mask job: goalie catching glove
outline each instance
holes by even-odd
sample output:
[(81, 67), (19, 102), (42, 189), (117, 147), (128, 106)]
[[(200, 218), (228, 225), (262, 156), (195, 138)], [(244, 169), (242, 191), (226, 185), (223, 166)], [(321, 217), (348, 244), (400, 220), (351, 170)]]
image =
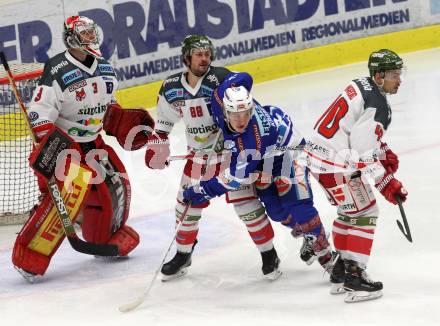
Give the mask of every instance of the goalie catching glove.
[(123, 109), (118, 103), (108, 105), (106, 113), (103, 122), (103, 128), (106, 132), (106, 134), (115, 137), (120, 145), (122, 147), (126, 150), (136, 150), (142, 148), (148, 141), (148, 137), (154, 127), (154, 121), (146, 109), (141, 108), (135, 109)]

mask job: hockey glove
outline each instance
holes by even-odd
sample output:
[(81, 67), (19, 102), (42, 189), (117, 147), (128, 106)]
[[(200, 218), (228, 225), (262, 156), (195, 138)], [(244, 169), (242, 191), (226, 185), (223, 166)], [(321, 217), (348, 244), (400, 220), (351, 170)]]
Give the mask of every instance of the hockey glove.
[[(154, 121), (147, 110), (142, 108), (132, 109), (123, 109), (118, 103), (108, 105), (106, 113), (103, 120), (103, 128), (106, 132), (107, 135), (114, 136), (122, 148), (130, 151), (142, 148), (148, 141), (148, 133), (145, 129), (146, 126), (151, 131), (154, 127)], [(138, 127), (138, 129), (132, 129)]]
[(391, 173), (395, 173), (398, 170), (399, 164), (398, 156), (390, 149), (386, 143), (381, 143), (380, 152), (380, 161), (381, 163), (387, 171)]
[(403, 203), (406, 199), (408, 193), (404, 187), (403, 187), (401, 182), (394, 178), (393, 174), (387, 172), (379, 181), (375, 186), (388, 201), (395, 205), (397, 205), (396, 197), (399, 196)]
[(168, 158), (170, 155), (170, 147), (169, 140), (166, 133), (153, 133), (148, 138), (147, 147), (145, 157), (145, 162), (147, 166), (152, 169), (164, 169), (169, 163)]
[(201, 185), (195, 185), (197, 186), (190, 187), (184, 190), (183, 194), (184, 202), (187, 203), (191, 203), (192, 206), (197, 206), (206, 203), (212, 198), (208, 195), (207, 195), (204, 189)]

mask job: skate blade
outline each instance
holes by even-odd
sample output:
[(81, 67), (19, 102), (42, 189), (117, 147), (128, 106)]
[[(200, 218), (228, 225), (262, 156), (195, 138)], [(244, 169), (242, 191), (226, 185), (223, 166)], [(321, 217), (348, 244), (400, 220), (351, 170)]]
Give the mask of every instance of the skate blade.
[(180, 271), (175, 274), (171, 275), (166, 275), (162, 274), (161, 282), (166, 282), (174, 280), (182, 277), (186, 275), (188, 271), (188, 269), (187, 267), (180, 270)]
[(25, 271), (22, 269), (16, 266), (13, 267), (20, 273), (20, 274), (25, 280), (31, 284), (34, 284), (37, 279), (40, 276), (36, 275), (35, 275)]
[(330, 290), (330, 294), (334, 295), (346, 293), (346, 291), (344, 287), (343, 288), (344, 283), (332, 283), (331, 289)]
[(364, 301), (373, 300), (379, 298), (383, 295), (382, 291), (369, 292), (363, 291), (353, 291), (351, 292), (347, 292), (347, 297), (343, 300), (347, 303), (361, 302)]
[(264, 278), (268, 280), (273, 281), (277, 280), (282, 274), (282, 271), (281, 271), (277, 269), (272, 272), (268, 274), (264, 275)]
[(317, 257), (315, 256), (313, 256), (308, 260), (304, 262), (309, 266), (313, 264)]

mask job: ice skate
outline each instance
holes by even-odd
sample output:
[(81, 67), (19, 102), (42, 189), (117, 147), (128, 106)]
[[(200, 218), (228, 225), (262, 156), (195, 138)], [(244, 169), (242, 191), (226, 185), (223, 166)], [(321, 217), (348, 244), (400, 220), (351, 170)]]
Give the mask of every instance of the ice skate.
[(38, 275), (28, 272), (16, 266), (13, 267), (20, 273), (20, 274), (25, 280), (32, 284), (36, 283), (35, 282), (39, 277)]
[(188, 268), (192, 262), (191, 257), (195, 247), (198, 242), (196, 238), (190, 253), (185, 253), (177, 251), (175, 256), (168, 262), (163, 265), (161, 270), (162, 276), (162, 282), (166, 282), (172, 280), (182, 277), (187, 274)]
[(384, 285), (380, 282), (376, 282), (370, 279), (365, 270), (357, 265), (357, 263), (353, 261), (346, 261), (345, 264), (346, 275), (345, 276), (344, 288), (347, 292), (347, 295), (344, 301), (348, 303), (364, 301), (376, 299), (383, 295), (382, 290)]
[(282, 274), (282, 273), (279, 269), (280, 260), (277, 255), (275, 248), (270, 249), (272, 250), (261, 252), (262, 260), (263, 261), (262, 270), (263, 273), (265, 278), (272, 281), (278, 279)]
[(332, 266), (330, 272), (330, 279), (331, 285), (330, 294), (341, 294), (346, 292), (344, 288), (345, 276), (345, 270), (344, 263), (342, 259), (338, 253), (334, 252), (335, 258)]
[(303, 243), (300, 249), (300, 257), (307, 265), (311, 265), (316, 259), (317, 257), (312, 247), (314, 239), (311, 236), (305, 235), (303, 237)]
[(163, 265), (161, 270), (162, 276), (162, 281), (165, 282), (175, 279), (179, 278), (187, 274), (187, 269), (192, 263), (191, 259), (192, 253), (188, 253), (176, 252), (176, 255), (170, 261)]

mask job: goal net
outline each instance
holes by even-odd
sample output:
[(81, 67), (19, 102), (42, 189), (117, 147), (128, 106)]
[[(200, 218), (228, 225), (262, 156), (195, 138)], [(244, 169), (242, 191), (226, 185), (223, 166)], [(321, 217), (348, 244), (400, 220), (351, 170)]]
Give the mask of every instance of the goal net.
[[(32, 138), (26, 126), (24, 118), (11, 87), (6, 76), (3, 66), (0, 65), (0, 225), (13, 224), (22, 224), (28, 219), (30, 210), (38, 201), (39, 192), (36, 179), (33, 172), (29, 166), (28, 157), (32, 148)], [(29, 104), (42, 72), (43, 64), (10, 64), (10, 68), (16, 82), (17, 87), (26, 106)]]

